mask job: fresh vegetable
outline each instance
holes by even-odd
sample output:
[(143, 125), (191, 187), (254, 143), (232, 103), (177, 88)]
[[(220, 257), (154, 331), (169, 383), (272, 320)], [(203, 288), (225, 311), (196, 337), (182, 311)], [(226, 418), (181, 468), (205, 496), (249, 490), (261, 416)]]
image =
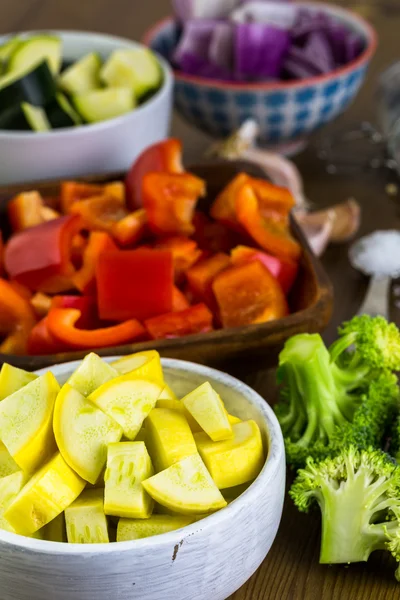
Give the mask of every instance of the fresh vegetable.
[(16, 531), (10, 524), (6, 518), (4, 518), (4, 513), (18, 495), (24, 486), (27, 480), (27, 476), (20, 470), (1, 478), (0, 479), (0, 529), (16, 533)]
[(100, 358), (94, 353), (89, 353), (83, 360), (77, 368), (69, 378), (66, 383), (85, 397), (89, 395), (97, 389), (97, 388), (118, 376), (118, 371)]
[(120, 375), (130, 374), (132, 376), (154, 380), (159, 382), (163, 382), (163, 375), (160, 357), (157, 351), (152, 350), (148, 351), (145, 351), (126, 356), (112, 362), (111, 365)]
[(122, 218), (113, 224), (111, 228), (112, 235), (118, 244), (123, 247), (128, 246), (132, 246), (143, 238), (147, 232), (147, 212), (143, 209), (139, 209)]
[(30, 333), (35, 324), (35, 319), (33, 311), (30, 305), (29, 300), (21, 295), (10, 282), (0, 278), (0, 332), (1, 336), (5, 336), (0, 345), (0, 352), (6, 353), (23, 354), (27, 348), (27, 340)]
[(240, 265), (255, 261), (260, 261), (279, 282), (285, 294), (287, 294), (291, 289), (297, 276), (298, 268), (298, 264), (290, 260), (277, 257), (260, 250), (244, 246), (238, 246), (231, 250), (231, 260), (234, 265)]
[(1, 366), (0, 375), (0, 401), (21, 389), (29, 383), (37, 379), (37, 375), (5, 363)]
[(36, 106), (44, 106), (54, 98), (56, 93), (56, 86), (47, 62), (43, 61), (32, 65), (23, 72), (14, 72), (0, 78), (0, 115), (9, 110), (13, 116), (14, 111), (18, 111), (21, 103), (26, 102)]
[(220, 397), (208, 382), (206, 382), (194, 390), (183, 398), (182, 402), (187, 410), (211, 439), (214, 442), (225, 440), (233, 437), (233, 433), (226, 410)]
[(90, 489), (84, 491), (65, 511), (65, 517), (68, 543), (79, 543), (83, 544), (102, 543), (109, 543), (108, 525), (104, 510), (104, 493), (102, 489)]
[(124, 115), (131, 111), (135, 108), (135, 102), (133, 94), (128, 87), (110, 87), (110, 88), (94, 90), (73, 96), (73, 102), (77, 110), (84, 120), (90, 123), (95, 123)]
[(368, 449), (360, 451), (351, 446), (333, 457), (318, 463), (309, 457), (305, 469), (301, 469), (289, 493), (299, 510), (307, 512), (313, 503), (318, 503), (321, 511), (322, 523), (322, 535), (320, 555), (320, 562), (330, 564), (366, 561), (372, 552), (379, 549), (393, 550), (398, 544), (398, 537), (400, 533), (400, 469), (389, 457), (379, 450)]
[(46, 115), (51, 128), (61, 128), (77, 126), (83, 124), (82, 119), (79, 114), (75, 110), (65, 95), (61, 93), (57, 93), (53, 101), (46, 106)]
[(61, 54), (61, 41), (57, 36), (43, 35), (37, 35), (20, 42), (10, 56), (8, 64), (8, 73), (17, 73), (24, 72), (31, 67), (45, 60), (53, 74), (57, 74), (60, 68), (62, 59)]
[(117, 222), (124, 218), (127, 214), (124, 204), (124, 200), (111, 195), (104, 189), (104, 193), (98, 196), (95, 196), (73, 203), (70, 209), (71, 214), (80, 215), (82, 222), (82, 226), (89, 231), (94, 230), (106, 231), (111, 233), (112, 229)]
[(11, 456), (4, 444), (0, 441), (0, 479), (12, 474), (20, 470), (20, 468)]
[(210, 332), (213, 328), (212, 321), (213, 319), (212, 314), (204, 304), (198, 304), (185, 310), (177, 312), (173, 312), (145, 320), (144, 324), (148, 332), (152, 339), (170, 339), (187, 335)]
[(101, 231), (91, 231), (88, 242), (83, 252), (83, 263), (80, 269), (72, 276), (72, 280), (77, 289), (83, 293), (88, 294), (96, 291), (96, 270), (99, 259), (103, 254), (113, 250), (117, 250), (117, 247), (108, 233)]
[(72, 95), (83, 94), (90, 91), (98, 89), (100, 86), (100, 79), (101, 57), (95, 52), (86, 55), (82, 58), (63, 71), (59, 78), (59, 85), (64, 91)]
[(307, 457), (322, 458), (339, 450), (346, 444), (351, 444), (362, 450), (372, 447), (379, 448), (387, 427), (392, 421), (398, 400), (397, 378), (391, 372), (400, 368), (400, 333), (393, 324), (389, 324), (381, 317), (356, 317), (340, 330), (340, 336), (329, 352), (319, 335), (300, 334), (287, 341), (279, 359), (279, 381), (283, 387), (281, 400), (276, 410), (284, 435), (288, 463), (297, 466), (303, 465)]
[(218, 253), (213, 256), (200, 261), (188, 270), (186, 275), (190, 289), (196, 299), (204, 302), (213, 309), (215, 302), (214, 294), (212, 288), (212, 284), (217, 275), (227, 269), (230, 265), (230, 257), (222, 253)]
[(251, 23), (238, 23), (235, 28), (235, 75), (238, 80), (250, 80), (259, 79), (266, 80), (279, 78), (281, 72), (283, 60), (287, 53), (290, 45), (290, 33), (286, 30), (275, 27), (268, 24), (249, 22)]
[(121, 542), (126, 541), (145, 538), (170, 532), (190, 525), (195, 520), (191, 517), (185, 516), (178, 516), (160, 515), (156, 514), (147, 519), (127, 519), (121, 518), (118, 523), (117, 534), (117, 542)]
[(10, 224), (14, 232), (17, 232), (43, 223), (45, 220), (43, 216), (44, 202), (42, 196), (36, 191), (30, 191), (26, 192), (23, 192), (14, 197), (8, 204), (7, 208)]
[(130, 89), (133, 93), (135, 97), (139, 99), (150, 92), (159, 88), (162, 82), (162, 73), (160, 65), (153, 52), (146, 48), (132, 49), (114, 51), (102, 68), (100, 74), (101, 79), (108, 87), (125, 87)]

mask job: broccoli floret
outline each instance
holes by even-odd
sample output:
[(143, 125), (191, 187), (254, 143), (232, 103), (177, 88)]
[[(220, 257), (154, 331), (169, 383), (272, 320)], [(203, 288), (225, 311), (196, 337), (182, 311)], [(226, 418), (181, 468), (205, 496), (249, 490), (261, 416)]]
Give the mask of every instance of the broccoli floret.
[(397, 404), (398, 392), (396, 376), (384, 369), (377, 369), (375, 362), (370, 366), (358, 356), (347, 360), (340, 350), (341, 359), (337, 364), (318, 334), (300, 334), (289, 339), (279, 357), (278, 382), (282, 384), (281, 400), (276, 407), (276, 413), (284, 435), (288, 463), (296, 467), (303, 466), (308, 455), (320, 460), (334, 454), (350, 443), (356, 445), (360, 450), (370, 446), (379, 447), (387, 427), (393, 416)]
[(400, 509), (400, 467), (386, 454), (380, 450), (368, 449), (361, 452), (351, 446), (332, 459), (328, 458), (318, 463), (309, 457), (305, 468), (301, 469), (289, 493), (299, 510), (305, 512), (316, 502), (320, 507), (322, 518), (322, 534), (320, 556), (320, 563), (348, 563), (366, 561), (372, 551), (380, 549), (388, 549), (396, 556), (400, 556), (400, 525), (399, 521)]

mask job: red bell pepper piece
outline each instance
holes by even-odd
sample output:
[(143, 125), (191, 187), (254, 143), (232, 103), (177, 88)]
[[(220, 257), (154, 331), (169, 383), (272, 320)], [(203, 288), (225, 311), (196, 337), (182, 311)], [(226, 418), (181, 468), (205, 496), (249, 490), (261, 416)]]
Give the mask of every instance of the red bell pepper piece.
[(187, 271), (186, 275), (189, 287), (195, 298), (199, 301), (204, 302), (213, 309), (215, 302), (212, 287), (212, 283), (215, 277), (221, 272), (230, 266), (230, 258), (226, 254), (220, 253), (203, 260)]
[(12, 285), (4, 279), (0, 279), (0, 332), (1, 336), (6, 338), (0, 344), (0, 352), (4, 353), (19, 354), (24, 354), (26, 351), (28, 335), (35, 324), (36, 320), (28, 299), (16, 291)]
[(203, 304), (198, 304), (180, 312), (174, 312), (147, 319), (144, 324), (152, 339), (170, 339), (188, 335), (208, 332), (213, 329), (212, 324), (213, 316), (209, 309)]
[(97, 299), (93, 296), (84, 296), (65, 295), (61, 296), (54, 296), (51, 301), (51, 308), (61, 308), (76, 309), (80, 311), (81, 315), (79, 319), (76, 323), (77, 327), (85, 329), (93, 329), (100, 326), (97, 308)]
[(285, 294), (288, 294), (296, 278), (298, 270), (298, 264), (295, 262), (288, 259), (277, 258), (258, 249), (244, 246), (238, 246), (231, 251), (231, 260), (234, 265), (242, 265), (257, 260), (261, 262), (279, 282)]
[(284, 293), (280, 285), (267, 269), (259, 261), (255, 261), (244, 265), (230, 268), (217, 276), (214, 281), (212, 286), (219, 308), (221, 321), (224, 327), (239, 327), (257, 323), (261, 323), (284, 317), (288, 314), (288, 307)]
[(244, 184), (237, 193), (236, 200), (236, 212), (238, 220), (252, 238), (265, 250), (279, 257), (283, 257), (295, 261), (299, 259), (301, 252), (301, 248), (297, 241), (291, 236), (286, 218), (282, 219), (282, 215), (277, 212), (277, 219), (267, 218), (261, 214), (257, 197), (250, 184)]
[(29, 355), (33, 356), (43, 354), (56, 354), (71, 349), (67, 346), (57, 341), (51, 334), (48, 327), (48, 321), (47, 316), (37, 323), (29, 334), (27, 351)]
[(73, 275), (72, 279), (74, 284), (78, 290), (87, 295), (95, 294), (96, 289), (96, 268), (99, 258), (103, 253), (118, 249), (109, 234), (105, 232), (91, 232), (88, 243), (83, 254), (83, 263), (81, 268)]
[(105, 320), (118, 321), (133, 318), (141, 320), (172, 310), (173, 284), (173, 267), (172, 254), (167, 251), (141, 249), (143, 250), (110, 251), (102, 254), (97, 264), (96, 272), (99, 312), (100, 318)]
[(205, 195), (206, 188), (203, 180), (188, 173), (179, 174), (157, 173), (148, 173), (143, 180), (143, 204), (146, 209), (150, 230), (157, 235), (190, 235), (195, 231), (192, 222), (196, 205), (199, 198)]
[(224, 189), (217, 197), (210, 210), (210, 215), (216, 220), (237, 231), (242, 232), (242, 229), (238, 223), (236, 212), (236, 199), (238, 192), (244, 184), (250, 182), (250, 177), (244, 173), (239, 173)]
[(4, 250), (5, 252), (3, 237), (1, 230), (0, 231), (0, 276), (3, 274), (4, 270)]
[(172, 253), (174, 266), (175, 276), (176, 281), (180, 281), (184, 273), (197, 262), (202, 255), (202, 251), (197, 246), (195, 241), (186, 237), (180, 236), (173, 237), (167, 238), (161, 240), (155, 244), (155, 248), (162, 250), (167, 250)]
[(173, 290), (173, 294), (172, 311), (175, 312), (179, 312), (187, 309), (191, 306), (187, 298), (181, 290), (175, 286), (174, 286)]
[(114, 225), (128, 214), (124, 204), (120, 199), (110, 195), (103, 194), (103, 195), (94, 196), (85, 200), (80, 201), (73, 204), (70, 209), (71, 214), (80, 215), (84, 228), (90, 230), (111, 232)]
[(84, 237), (82, 234), (78, 233), (73, 238), (71, 242), (71, 260), (73, 264), (76, 269), (81, 269), (83, 262), (83, 255), (88, 243), (88, 238)]
[(123, 247), (129, 246), (137, 243), (143, 239), (147, 232), (147, 215), (145, 209), (139, 209), (124, 217), (120, 220), (112, 224), (111, 231), (112, 235), (118, 244)]
[(193, 221), (195, 231), (192, 237), (197, 243), (200, 249), (209, 252), (213, 254), (221, 252), (225, 253), (229, 252), (232, 248), (239, 244), (242, 239), (238, 234), (224, 225), (220, 222), (210, 220), (204, 213), (197, 211), (195, 214)]
[(48, 293), (56, 293), (72, 288), (71, 278), (75, 270), (71, 261), (71, 245), (73, 237), (81, 228), (81, 219), (76, 216), (65, 216), (25, 230), (12, 236), (7, 244), (5, 252), (5, 267), (9, 277), (24, 285), (34, 291), (40, 291)]
[(80, 329), (75, 326), (81, 317), (81, 313), (78, 309), (56, 308), (52, 308), (47, 317), (47, 323), (50, 334), (59, 342), (77, 350), (92, 349), (119, 345), (131, 342), (145, 336), (146, 332), (142, 325), (135, 318), (113, 326), (91, 330)]
[(127, 204), (133, 209), (143, 207), (142, 190), (142, 182), (145, 175), (150, 172), (184, 173), (184, 169), (182, 163), (182, 143), (177, 139), (171, 138), (153, 145), (146, 149), (133, 164), (127, 175), (125, 182), (127, 194)]
[(31, 300), (33, 294), (32, 293), (27, 287), (21, 284), (14, 280), (9, 280), (8, 282), (9, 284), (16, 292), (18, 294), (23, 298), (29, 301)]

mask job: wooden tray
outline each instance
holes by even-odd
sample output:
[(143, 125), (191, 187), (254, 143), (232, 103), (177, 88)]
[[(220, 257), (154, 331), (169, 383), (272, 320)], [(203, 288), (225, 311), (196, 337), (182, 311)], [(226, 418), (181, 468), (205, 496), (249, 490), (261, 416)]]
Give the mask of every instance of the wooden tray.
[[(95, 351), (100, 355), (123, 355), (147, 349), (157, 349), (162, 356), (184, 359), (204, 364), (220, 366), (229, 360), (249, 358), (260, 359), (265, 367), (273, 366), (285, 340), (294, 334), (306, 332), (312, 333), (323, 330), (331, 318), (333, 296), (331, 284), (319, 261), (311, 252), (304, 237), (296, 224), (292, 222), (293, 233), (300, 242), (304, 250), (298, 278), (289, 298), (292, 314), (282, 319), (263, 324), (215, 331), (210, 333), (193, 335), (177, 339), (134, 343)], [(232, 163), (215, 162), (189, 167), (190, 171), (205, 179), (208, 185), (208, 197), (202, 202), (200, 209), (206, 210), (219, 191), (240, 171), (245, 171), (254, 176), (264, 177), (263, 172), (252, 165), (241, 162)], [(25, 369), (34, 370), (57, 363), (83, 358), (88, 351), (80, 351), (41, 356), (20, 356), (0, 353), (0, 364), (6, 362)], [(6, 212), (7, 203), (17, 193), (31, 189), (39, 190), (43, 195), (53, 196), (58, 194), (59, 181), (48, 181), (0, 187), (0, 224), (5, 235), (9, 234)], [(122, 178), (122, 173), (105, 176), (93, 176), (79, 179), (88, 182), (103, 182)]]

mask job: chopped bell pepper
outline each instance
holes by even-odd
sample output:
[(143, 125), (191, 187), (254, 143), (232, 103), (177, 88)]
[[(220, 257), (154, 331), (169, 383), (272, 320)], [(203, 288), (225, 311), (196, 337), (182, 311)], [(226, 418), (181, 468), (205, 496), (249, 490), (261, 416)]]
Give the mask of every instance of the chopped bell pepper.
[(41, 355), (56, 354), (68, 350), (68, 346), (57, 341), (51, 334), (48, 327), (48, 317), (46, 316), (32, 328), (27, 341), (27, 351), (29, 355)]
[(56, 293), (73, 288), (71, 280), (75, 270), (71, 261), (71, 245), (73, 237), (81, 228), (81, 219), (76, 216), (65, 216), (22, 231), (12, 236), (6, 245), (5, 254), (5, 267), (9, 277), (24, 285), (34, 291), (41, 291), (47, 293)]
[(64, 214), (69, 214), (72, 206), (75, 202), (95, 196), (103, 193), (103, 186), (93, 184), (76, 182), (74, 181), (65, 181), (61, 183), (60, 200), (61, 208)]
[(86, 296), (61, 295), (57, 296), (54, 296), (51, 301), (51, 308), (61, 308), (76, 309), (80, 311), (81, 315), (79, 319), (76, 323), (76, 326), (83, 329), (93, 329), (100, 326), (97, 308), (97, 299), (93, 296)]
[(81, 268), (73, 275), (72, 279), (74, 284), (78, 290), (87, 295), (94, 294), (96, 290), (96, 267), (100, 256), (104, 253), (111, 250), (117, 250), (116, 246), (109, 234), (105, 232), (91, 232), (88, 242), (83, 254), (83, 263)]
[(41, 210), (41, 214), (43, 222), (44, 222), (56, 219), (61, 217), (63, 215), (57, 211), (52, 208), (45, 205), (44, 205)]
[(284, 257), (293, 260), (297, 260), (300, 256), (301, 252), (301, 248), (297, 241), (291, 235), (287, 223), (278, 219), (265, 218), (261, 213), (259, 206), (259, 202), (255, 193), (250, 184), (243, 184), (238, 191), (236, 197), (236, 212), (238, 220), (248, 233), (263, 249), (279, 257)]
[(43, 199), (40, 193), (36, 191), (30, 191), (26, 192), (23, 192), (14, 197), (9, 203), (7, 208), (9, 221), (13, 231), (18, 232), (23, 230), (40, 224), (45, 221), (43, 214), (44, 204)]
[(56, 308), (52, 308), (47, 317), (47, 323), (50, 334), (61, 343), (73, 349), (92, 349), (119, 345), (131, 342), (145, 336), (146, 332), (142, 325), (135, 319), (128, 320), (113, 326), (91, 330), (77, 329), (76, 324), (81, 317), (81, 313), (78, 309)]
[(203, 304), (198, 304), (185, 310), (162, 315), (148, 319), (144, 323), (146, 328), (152, 339), (170, 339), (188, 335), (208, 332), (213, 329), (212, 324), (213, 316), (209, 309)]
[(234, 265), (242, 265), (257, 260), (261, 262), (280, 283), (285, 294), (289, 292), (296, 278), (298, 270), (298, 264), (292, 260), (279, 258), (275, 256), (266, 253), (258, 249), (244, 246), (238, 246), (231, 251), (231, 260)]
[(141, 320), (172, 311), (173, 283), (173, 266), (172, 255), (169, 251), (141, 249), (143, 250), (110, 251), (102, 253), (97, 263), (96, 272), (99, 312), (100, 318), (105, 320), (118, 321), (133, 318)]
[(167, 250), (172, 253), (174, 266), (175, 278), (176, 281), (180, 281), (184, 273), (197, 262), (202, 255), (202, 251), (198, 249), (197, 245), (195, 241), (186, 237), (180, 236), (173, 236), (175, 237), (166, 238), (161, 240), (155, 244), (155, 248), (162, 250)]
[(52, 304), (52, 298), (46, 294), (40, 292), (36, 292), (29, 301), (35, 313), (38, 318), (42, 318), (46, 316), (50, 309)]
[(190, 235), (195, 231), (192, 222), (196, 205), (199, 198), (205, 195), (205, 183), (202, 179), (187, 173), (179, 174), (157, 173), (148, 173), (143, 180), (143, 204), (147, 214), (149, 226), (152, 232), (158, 235)]
[(221, 321), (224, 327), (237, 327), (266, 322), (272, 320), (282, 318), (288, 314), (288, 306), (282, 288), (273, 275), (258, 260), (244, 265), (233, 267), (219, 274), (215, 279), (212, 286), (219, 308)]
[(250, 177), (244, 173), (239, 173), (224, 189), (217, 197), (210, 210), (210, 214), (213, 219), (222, 223), (235, 230), (242, 231), (242, 229), (238, 223), (236, 212), (236, 202), (237, 194), (244, 184), (250, 182)]
[(129, 214), (118, 221), (112, 224), (111, 231), (112, 235), (119, 245), (123, 247), (132, 245), (139, 242), (145, 235), (147, 231), (147, 215), (145, 209), (139, 209)]
[(0, 276), (3, 274), (4, 270), (4, 250), (5, 250), (4, 246), (3, 235), (0, 229)]
[(94, 196), (87, 199), (76, 202), (70, 207), (70, 213), (78, 215), (82, 218), (84, 228), (90, 230), (97, 230), (111, 232), (115, 223), (127, 216), (127, 211), (123, 202), (118, 198), (110, 195), (102, 194), (103, 195)]
[(200, 261), (200, 262), (187, 271), (186, 275), (189, 287), (195, 298), (199, 301), (205, 302), (209, 306), (214, 307), (214, 297), (212, 289), (212, 283), (215, 277), (221, 272), (230, 266), (230, 258), (225, 254), (219, 253), (210, 257)]
[(16, 292), (18, 294), (23, 298), (29, 301), (30, 301), (33, 295), (31, 291), (25, 286), (21, 284), (14, 280), (9, 280), (8, 282), (10, 285)]
[(73, 238), (71, 242), (71, 260), (73, 264), (76, 269), (81, 269), (83, 262), (83, 255), (85, 250), (88, 243), (88, 239), (81, 234), (77, 233)]
[(142, 182), (145, 175), (150, 172), (184, 173), (184, 169), (182, 163), (182, 143), (177, 139), (171, 138), (153, 145), (146, 149), (138, 158), (132, 166), (127, 175), (125, 182), (127, 194), (127, 205), (134, 209), (143, 207), (142, 190)]
[(16, 291), (8, 281), (0, 278), (0, 335), (4, 338), (0, 345), (0, 352), (5, 353), (18, 354), (22, 354), (26, 352), (27, 342), (28, 336), (36, 321), (33, 310), (28, 300)]
[(197, 243), (200, 249), (214, 254), (221, 252), (227, 253), (234, 247), (239, 244), (242, 240), (238, 233), (227, 227), (220, 222), (213, 221), (207, 217), (204, 213), (197, 211), (195, 214), (193, 221), (195, 231), (192, 237)]
[(187, 309), (191, 306), (187, 298), (181, 290), (175, 286), (174, 286), (173, 290), (173, 294), (172, 311), (175, 312), (179, 312)]
[(262, 212), (269, 209), (287, 215), (294, 206), (295, 202), (293, 196), (289, 190), (285, 188), (277, 186), (263, 179), (251, 178), (251, 185), (259, 201), (259, 205)]
[(125, 184), (121, 181), (114, 181), (109, 183), (104, 184), (103, 189), (105, 195), (110, 196), (119, 200), (122, 204), (126, 204), (126, 189)]

